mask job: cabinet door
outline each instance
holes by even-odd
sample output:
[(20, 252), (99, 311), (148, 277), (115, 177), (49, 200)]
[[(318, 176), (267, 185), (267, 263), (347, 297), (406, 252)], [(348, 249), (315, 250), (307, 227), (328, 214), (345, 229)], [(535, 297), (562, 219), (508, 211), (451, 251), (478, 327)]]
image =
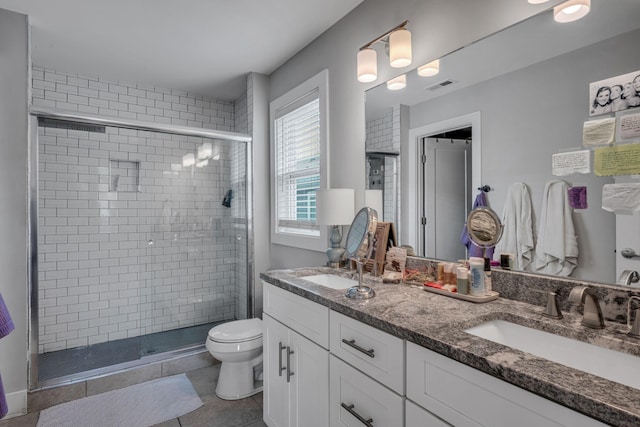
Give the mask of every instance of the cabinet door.
[(330, 396), (329, 400), (331, 427), (339, 427), (387, 426), (392, 427), (404, 426), (403, 411), (403, 398), (372, 379), (334, 356), (330, 354)]
[(406, 422), (405, 427), (451, 427), (451, 424), (447, 423), (429, 412), (410, 401), (406, 399)]
[(329, 391), (329, 352), (297, 333), (289, 330), (289, 350), (294, 353), (289, 355), (290, 383), (290, 395), (291, 427), (329, 427), (328, 407)]
[[(264, 367), (263, 374), (264, 383), (263, 404), (263, 417), (266, 424), (270, 427), (289, 427), (289, 400), (288, 391), (289, 385), (286, 380), (286, 347), (288, 343), (288, 329), (283, 325), (264, 313), (263, 318), (263, 363)], [(285, 366), (285, 370), (281, 369)]]

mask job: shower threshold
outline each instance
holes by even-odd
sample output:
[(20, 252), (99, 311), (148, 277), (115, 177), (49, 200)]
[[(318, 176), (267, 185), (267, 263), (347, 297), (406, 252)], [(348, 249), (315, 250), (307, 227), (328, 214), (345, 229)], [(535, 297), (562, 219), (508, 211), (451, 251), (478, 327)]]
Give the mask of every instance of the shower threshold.
[(162, 355), (182, 350), (189, 350), (204, 346), (209, 328), (223, 322), (216, 322), (135, 337), (117, 340), (86, 346), (40, 354), (38, 358), (38, 375), (40, 384), (55, 383), (59, 380), (73, 380), (104, 373), (115, 371), (139, 364), (141, 360), (161, 359)]

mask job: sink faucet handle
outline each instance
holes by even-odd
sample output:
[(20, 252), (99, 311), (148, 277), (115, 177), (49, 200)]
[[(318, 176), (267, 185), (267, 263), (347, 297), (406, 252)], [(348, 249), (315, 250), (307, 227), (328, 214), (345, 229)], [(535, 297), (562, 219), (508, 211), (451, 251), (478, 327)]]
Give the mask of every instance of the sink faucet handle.
[(633, 299), (640, 301), (640, 297), (636, 296), (631, 296), (628, 301), (627, 308), (627, 326), (630, 327), (630, 331), (628, 333), (629, 336), (635, 338), (640, 338), (640, 309), (634, 309), (635, 315), (635, 319), (632, 325), (631, 322), (631, 303)]
[(547, 302), (543, 316), (551, 318), (560, 319), (564, 316), (562, 314), (558, 306), (558, 297), (556, 292), (547, 292)]

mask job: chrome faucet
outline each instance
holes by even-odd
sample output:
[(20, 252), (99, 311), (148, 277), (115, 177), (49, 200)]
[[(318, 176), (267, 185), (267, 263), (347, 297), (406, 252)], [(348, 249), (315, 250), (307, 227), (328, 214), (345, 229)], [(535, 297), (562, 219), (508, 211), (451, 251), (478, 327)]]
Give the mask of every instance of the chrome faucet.
[(619, 278), (617, 283), (621, 285), (629, 286), (633, 283), (638, 283), (640, 280), (640, 276), (637, 271), (633, 270), (624, 270), (621, 274)]
[(597, 298), (589, 288), (584, 286), (576, 286), (571, 289), (568, 299), (568, 301), (574, 305), (584, 305), (583, 314), (583, 319), (581, 323), (584, 326), (596, 329), (604, 329), (604, 321), (601, 309), (599, 304)]

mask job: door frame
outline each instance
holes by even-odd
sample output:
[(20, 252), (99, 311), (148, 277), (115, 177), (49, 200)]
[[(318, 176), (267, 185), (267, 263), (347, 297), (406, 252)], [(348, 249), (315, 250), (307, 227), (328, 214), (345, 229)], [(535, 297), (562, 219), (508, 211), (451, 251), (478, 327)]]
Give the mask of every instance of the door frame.
[(401, 194), (401, 229), (400, 242), (410, 245), (414, 248), (421, 247), (419, 228), (421, 219), (420, 204), (420, 198), (423, 191), (419, 170), (421, 161), (420, 154), (420, 140), (424, 137), (466, 127), (472, 127), (472, 189), (481, 187), (482, 178), (481, 163), (482, 140), (481, 125), (481, 112), (477, 111), (467, 114), (436, 122), (409, 130), (409, 136), (407, 140), (401, 141)]

